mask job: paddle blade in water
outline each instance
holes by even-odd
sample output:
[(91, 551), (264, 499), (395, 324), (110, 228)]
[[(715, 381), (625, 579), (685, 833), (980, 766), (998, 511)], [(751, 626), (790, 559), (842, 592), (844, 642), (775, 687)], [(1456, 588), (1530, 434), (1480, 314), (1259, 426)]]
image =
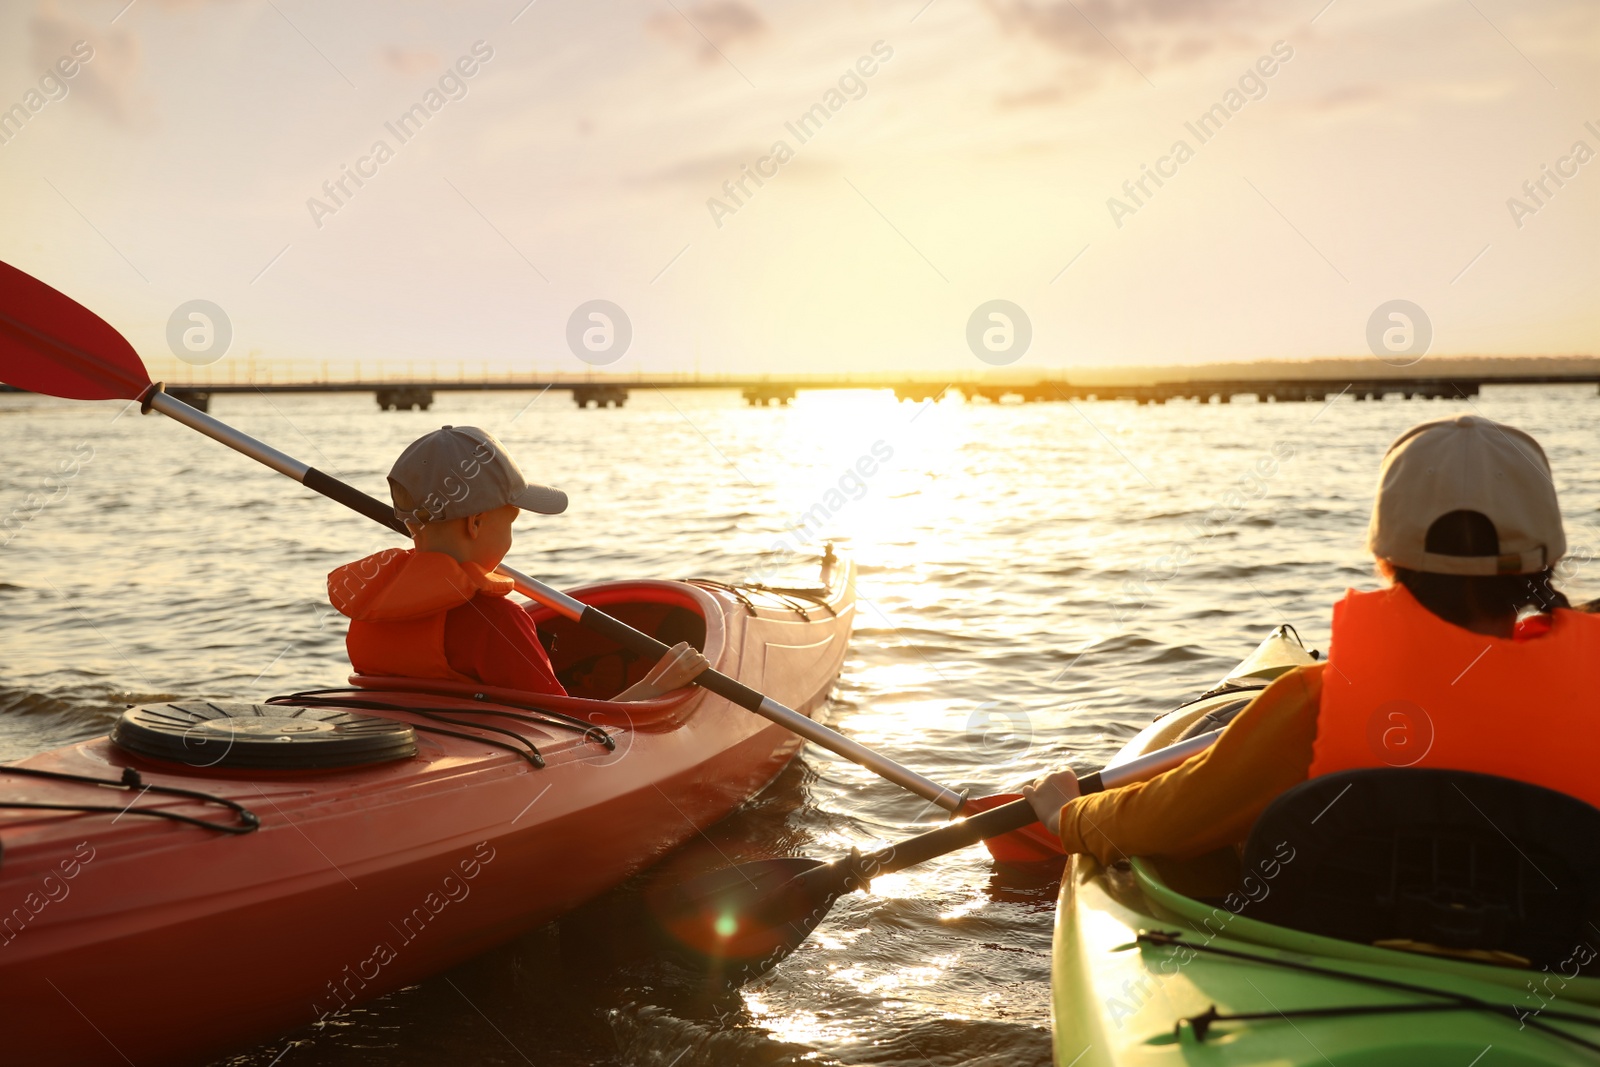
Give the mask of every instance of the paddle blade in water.
[[(1034, 823), (1018, 830), (985, 840), (985, 844), (994, 860), (1003, 865), (1033, 869), (1049, 865), (1062, 866), (1067, 856), (1058, 838), (1039, 823)], [(1019, 794), (1003, 794), (993, 796), (968, 799), (960, 814), (969, 816), (983, 812), (1023, 798)]]
[(739, 985), (768, 970), (797, 947), (821, 921), (837, 898), (855, 887), (845, 863), (827, 864), (800, 857), (751, 862), (720, 870), (660, 890), (651, 902), (651, 909), (674, 945), (730, 987)]
[(0, 263), (0, 382), (38, 393), (73, 399), (136, 399), (151, 382), (137, 353), (115, 328), (75, 301), (33, 277), (5, 263)]

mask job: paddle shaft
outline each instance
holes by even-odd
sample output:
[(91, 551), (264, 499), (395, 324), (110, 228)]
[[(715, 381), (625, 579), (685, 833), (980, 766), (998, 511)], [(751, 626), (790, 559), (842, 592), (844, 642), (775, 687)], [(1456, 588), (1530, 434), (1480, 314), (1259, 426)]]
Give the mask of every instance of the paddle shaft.
[[(905, 767), (712, 668), (695, 678), (693, 683), (812, 742), (953, 813), (963, 807), (964, 796)], [(205, 435), (404, 536), (410, 535), (392, 507), (329, 475), (239, 431), (154, 386), (140, 399), (146, 410), (155, 410)], [(660, 659), (670, 647), (596, 608), (502, 564), (497, 570), (513, 580), (517, 592), (649, 659)]]
[[(967, 818), (955, 821), (880, 850), (861, 856), (851, 864), (868, 878), (901, 870), (955, 850), (1020, 829), (1038, 820), (1030, 801), (1024, 798)], [(1079, 777), (1080, 793), (1085, 795), (1147, 779), (1179, 765), (1215, 743), (1223, 731), (1217, 730), (1173, 744), (1130, 761)]]

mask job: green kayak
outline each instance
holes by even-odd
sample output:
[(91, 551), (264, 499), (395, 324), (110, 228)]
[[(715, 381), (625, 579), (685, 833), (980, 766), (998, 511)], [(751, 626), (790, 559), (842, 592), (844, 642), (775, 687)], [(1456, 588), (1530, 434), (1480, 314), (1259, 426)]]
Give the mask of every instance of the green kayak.
[[(1600, 978), (1577, 976), (1577, 968), (1515, 966), (1337, 939), (1252, 919), (1238, 898), (1201, 901), (1174, 890), (1151, 860), (1137, 858), (1105, 867), (1089, 856), (1076, 856), (1062, 878), (1054, 936), (1052, 975), (1056, 1067), (1261, 1064), (1329, 1067), (1564, 1065), (1600, 1063)], [(1209, 729), (1271, 679), (1296, 665), (1313, 662), (1291, 631), (1277, 630), (1212, 693), (1156, 721), (1125, 747), (1113, 765), (1175, 741), (1203, 720)]]

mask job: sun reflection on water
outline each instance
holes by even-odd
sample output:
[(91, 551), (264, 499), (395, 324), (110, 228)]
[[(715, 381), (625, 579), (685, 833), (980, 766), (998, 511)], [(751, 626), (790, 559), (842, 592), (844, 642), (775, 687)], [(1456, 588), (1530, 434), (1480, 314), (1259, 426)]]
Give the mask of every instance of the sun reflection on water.
[(770, 1004), (761, 993), (747, 990), (741, 994), (745, 1007), (755, 1024), (766, 1030), (770, 1037), (775, 1040), (814, 1047), (829, 1044), (843, 1044), (855, 1041), (858, 1035), (848, 1026), (819, 1012), (811, 1010), (797, 1010), (791, 1006), (778, 1007)]
[(939, 918), (946, 921), (957, 919), (981, 910), (989, 902), (984, 895), (977, 895), (940, 913)]
[(940, 980), (960, 959), (960, 953), (951, 953), (930, 958), (927, 965), (901, 967), (875, 974), (870, 973), (870, 964), (860, 964), (835, 971), (832, 977), (851, 986), (859, 992), (866, 994), (882, 994), (896, 990), (929, 986)]

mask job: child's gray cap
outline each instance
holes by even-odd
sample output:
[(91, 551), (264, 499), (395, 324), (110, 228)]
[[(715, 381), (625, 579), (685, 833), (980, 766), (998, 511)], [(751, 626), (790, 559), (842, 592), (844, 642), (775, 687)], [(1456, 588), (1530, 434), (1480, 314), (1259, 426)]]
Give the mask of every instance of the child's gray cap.
[(567, 508), (568, 499), (564, 491), (528, 482), (496, 436), (477, 426), (446, 426), (423, 436), (405, 448), (387, 476), (398, 518), (421, 523), (437, 522), (487, 512), (509, 504), (541, 514), (559, 514)]

